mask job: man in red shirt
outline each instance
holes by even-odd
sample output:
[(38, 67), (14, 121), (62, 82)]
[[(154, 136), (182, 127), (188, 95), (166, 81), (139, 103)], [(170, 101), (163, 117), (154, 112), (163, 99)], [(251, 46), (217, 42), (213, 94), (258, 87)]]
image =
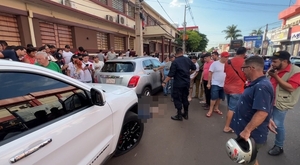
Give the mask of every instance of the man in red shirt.
[(205, 94), (206, 104), (202, 107), (205, 107), (206, 110), (208, 110), (210, 106), (211, 95), (211, 91), (212, 90), (208, 89), (207, 85), (208, 83), (209, 69), (211, 65), (214, 61), (211, 58), (211, 53), (206, 53), (204, 56), (203, 54), (204, 60), (205, 63), (204, 63), (202, 76), (200, 82), (201, 83), (203, 83), (204, 90)]
[(223, 130), (226, 133), (233, 132), (233, 131), (230, 127), (230, 125), (233, 115), (235, 111), (235, 108), (239, 99), (241, 95), (244, 91), (244, 87), (246, 79), (245, 75), (242, 71), (241, 67), (243, 66), (245, 55), (246, 57), (246, 51), (247, 51), (245, 47), (240, 47), (237, 51), (236, 56), (225, 63), (225, 70), (226, 76), (225, 80), (224, 91), (226, 95), (228, 112), (227, 113), (226, 121), (225, 126)]
[(291, 64), (290, 59), (290, 54), (286, 51), (280, 51), (274, 53), (272, 57), (272, 67), (268, 74), (271, 77), (270, 80), (274, 89), (275, 101), (273, 109), (272, 118), (270, 121), (269, 128), (272, 132), (276, 133), (275, 140), (275, 144), (273, 148), (267, 153), (270, 155), (275, 156), (279, 155), (283, 153), (283, 146), (285, 138), (285, 134), (284, 121), (286, 114), (288, 110), (292, 109), (299, 100), (300, 94), (300, 68), (296, 66)]

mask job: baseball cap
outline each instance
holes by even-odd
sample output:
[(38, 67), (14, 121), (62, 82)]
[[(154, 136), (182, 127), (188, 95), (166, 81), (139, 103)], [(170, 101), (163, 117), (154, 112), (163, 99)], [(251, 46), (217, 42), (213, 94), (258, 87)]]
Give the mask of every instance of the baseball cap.
[(62, 54), (61, 54), (57, 52), (52, 55), (57, 59), (60, 60), (63, 58)]
[(227, 52), (222, 52), (221, 55), (221, 57), (229, 57), (231, 55)]
[(289, 52), (285, 51), (279, 51), (272, 54), (274, 55), (270, 57), (272, 58), (270, 59), (277, 59), (280, 58), (278, 59), (290, 60), (291, 55), (290, 54)]
[(79, 58), (79, 56), (77, 55), (73, 55), (72, 58)]

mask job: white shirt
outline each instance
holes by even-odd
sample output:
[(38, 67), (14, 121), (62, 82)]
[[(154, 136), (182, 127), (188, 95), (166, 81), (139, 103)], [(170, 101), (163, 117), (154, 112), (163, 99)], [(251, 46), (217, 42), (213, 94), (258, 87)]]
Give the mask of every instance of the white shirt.
[[(93, 64), (95, 69), (95, 75), (99, 74), (100, 73), (103, 66), (104, 66), (104, 62), (102, 61), (100, 61), (97, 63), (94, 62)], [(96, 68), (97, 68), (97, 69), (96, 70)]]
[(70, 72), (70, 76), (71, 78), (74, 74), (76, 69), (73, 63), (71, 62), (68, 63), (68, 68), (67, 68)]
[(125, 53), (126, 57), (129, 57), (130, 53), (130, 51), (128, 51)]
[(89, 62), (89, 61), (85, 63), (85, 62), (82, 61), (82, 68), (85, 68), (87, 63), (89, 68), (90, 68), (91, 65), (91, 69), (90, 69), (83, 70), (84, 74), (83, 79), (84, 82), (87, 82), (92, 81), (92, 70), (94, 70), (94, 66), (93, 63)]
[(112, 60), (112, 59), (116, 58), (116, 56), (115, 52), (113, 52), (109, 51), (107, 54), (107, 58), (108, 60)]
[(70, 63), (71, 62), (71, 58), (73, 55), (73, 53), (71, 51), (67, 52), (63, 51), (62, 55), (65, 61), (65, 63)]
[(212, 72), (212, 79), (211, 83), (212, 85), (216, 85), (220, 87), (224, 87), (225, 80), (226, 74), (224, 71), (225, 64), (220, 62), (221, 61), (216, 61), (212, 63), (209, 69), (210, 72)]
[(194, 63), (196, 67), (196, 68), (195, 72), (190, 75), (190, 79), (191, 79), (195, 78), (196, 74), (197, 71), (198, 73), (200, 68), (198, 63), (196, 63), (198, 62)]

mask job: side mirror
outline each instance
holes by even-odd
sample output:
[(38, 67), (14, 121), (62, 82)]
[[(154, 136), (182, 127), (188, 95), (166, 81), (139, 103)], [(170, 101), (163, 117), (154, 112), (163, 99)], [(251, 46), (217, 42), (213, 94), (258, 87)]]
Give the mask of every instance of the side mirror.
[(91, 94), (92, 103), (95, 105), (103, 106), (104, 105), (106, 101), (104, 96), (103, 93), (93, 88), (92, 88), (90, 92)]

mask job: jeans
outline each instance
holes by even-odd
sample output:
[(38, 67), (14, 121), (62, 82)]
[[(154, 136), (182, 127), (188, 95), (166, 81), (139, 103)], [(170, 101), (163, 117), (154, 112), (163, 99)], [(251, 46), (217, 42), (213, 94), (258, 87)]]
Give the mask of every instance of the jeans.
[[(167, 95), (169, 92), (170, 81), (168, 81), (163, 88), (164, 95)], [(166, 79), (167, 75), (163, 76), (165, 77), (164, 80)]]
[(216, 85), (211, 85), (211, 100), (215, 100), (219, 99), (223, 100), (225, 99), (225, 95), (223, 87), (220, 87)]
[(279, 110), (275, 105), (273, 108), (273, 114), (272, 112), (273, 118), (273, 120), (277, 127), (276, 130), (277, 134), (275, 136), (275, 145), (279, 147), (283, 147), (283, 145), (285, 138), (285, 133), (284, 122), (287, 111), (288, 110)]

